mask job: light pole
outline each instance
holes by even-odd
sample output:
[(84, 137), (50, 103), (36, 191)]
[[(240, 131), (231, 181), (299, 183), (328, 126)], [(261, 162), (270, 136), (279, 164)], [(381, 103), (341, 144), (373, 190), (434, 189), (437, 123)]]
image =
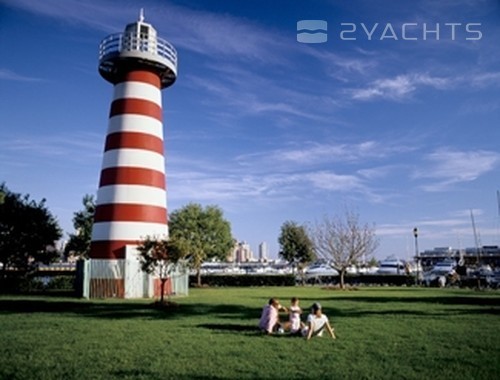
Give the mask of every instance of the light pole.
[(417, 286), (419, 283), (419, 259), (418, 240), (418, 230), (416, 226), (413, 230), (413, 234), (415, 239), (415, 254), (417, 266), (416, 273), (416, 278), (415, 282)]

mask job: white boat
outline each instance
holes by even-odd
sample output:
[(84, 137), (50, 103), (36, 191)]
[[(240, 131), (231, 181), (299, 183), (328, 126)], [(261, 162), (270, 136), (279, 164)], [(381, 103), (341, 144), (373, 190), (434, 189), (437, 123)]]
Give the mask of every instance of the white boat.
[(492, 288), (499, 288), (500, 286), (500, 270), (495, 270), (497, 271), (491, 271), (491, 274), (486, 275), (485, 279), (487, 284)]
[(439, 287), (443, 287), (447, 284), (448, 280), (448, 276), (455, 274), (455, 269), (457, 265), (456, 260), (448, 258), (436, 263), (429, 271), (423, 273), (423, 283), (427, 286), (431, 286), (436, 283)]
[(376, 273), (378, 275), (402, 275), (406, 274), (405, 263), (394, 256), (388, 256), (385, 260), (381, 261), (378, 269)]
[(355, 265), (350, 265), (346, 270), (346, 274), (352, 275), (356, 275), (360, 273), (358, 267)]
[(304, 272), (306, 277), (317, 277), (338, 276), (339, 272), (333, 268), (328, 264), (324, 263), (315, 263), (317, 264), (313, 264), (307, 268)]
[(376, 274), (379, 268), (378, 266), (371, 266), (367, 267), (362, 267), (358, 268), (358, 273), (361, 274), (368, 275), (372, 275)]
[(448, 272), (450, 275), (454, 271), (457, 265), (456, 261), (454, 259), (448, 258), (450, 259), (445, 259), (441, 261), (436, 263), (432, 268), (431, 271), (442, 272)]

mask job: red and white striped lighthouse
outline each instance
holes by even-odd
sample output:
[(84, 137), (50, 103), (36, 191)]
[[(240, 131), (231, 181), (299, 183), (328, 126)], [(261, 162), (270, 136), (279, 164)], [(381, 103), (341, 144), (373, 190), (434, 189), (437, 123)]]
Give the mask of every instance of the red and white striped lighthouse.
[(125, 272), (130, 249), (147, 236), (164, 236), (168, 235), (166, 184), (163, 133), (161, 90), (173, 84), (177, 74), (177, 53), (171, 44), (157, 36), (156, 30), (149, 24), (145, 23), (142, 10), (138, 22), (127, 25), (124, 32), (108, 36), (100, 43), (99, 60), (99, 71), (102, 77), (114, 85), (114, 93), (110, 108), (107, 134), (97, 197), (97, 204), (94, 220), (90, 255), (92, 266), (90, 273), (90, 297), (123, 297), (140, 295), (141, 291), (133, 288), (141, 285), (141, 281), (131, 280)]

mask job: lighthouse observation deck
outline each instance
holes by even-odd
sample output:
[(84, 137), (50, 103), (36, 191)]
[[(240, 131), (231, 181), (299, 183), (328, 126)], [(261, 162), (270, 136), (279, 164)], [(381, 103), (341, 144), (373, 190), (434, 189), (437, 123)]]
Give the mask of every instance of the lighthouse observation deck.
[(112, 83), (117, 83), (122, 76), (123, 72), (139, 68), (146, 68), (154, 71), (160, 76), (161, 80), (162, 88), (168, 87), (175, 82), (177, 74), (177, 53), (174, 47), (167, 41), (156, 36), (156, 31), (150, 24), (144, 23), (142, 15), (138, 22), (127, 25), (124, 33), (118, 33), (110, 35), (101, 41), (99, 48), (99, 72), (103, 78)]

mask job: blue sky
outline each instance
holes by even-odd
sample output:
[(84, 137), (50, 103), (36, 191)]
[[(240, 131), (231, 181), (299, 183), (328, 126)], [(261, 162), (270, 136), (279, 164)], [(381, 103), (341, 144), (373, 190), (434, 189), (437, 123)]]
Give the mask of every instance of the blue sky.
[[(72, 214), (81, 208), (82, 195), (96, 193), (113, 87), (97, 74), (98, 43), (107, 35), (122, 31), (126, 24), (137, 20), (140, 6), (145, 8), (145, 19), (179, 51), (179, 76), (175, 85), (163, 91), (163, 100), (169, 211), (191, 202), (219, 205), (232, 225), (234, 237), (249, 242), (256, 253), (259, 242), (266, 241), (275, 257), (280, 226), (288, 219), (307, 224), (342, 212), (347, 207), (358, 212), (362, 221), (374, 224), (381, 244), (375, 256), (382, 258), (393, 253), (405, 259), (414, 253), (413, 227), (418, 227), (421, 250), (441, 246), (466, 247), (475, 246), (470, 214), (472, 209), (483, 245), (500, 243), (497, 191), (500, 187), (500, 49), (500, 4), (494, 0), (340, 1), (254, 1), (210, 0), (144, 1), (4, 0), (0, 5), (0, 178), (13, 191), (30, 194), (36, 200), (43, 198), (66, 232), (72, 232)], [(328, 24), (327, 43), (309, 44), (297, 42), (297, 24), (301, 20), (325, 20)]]

